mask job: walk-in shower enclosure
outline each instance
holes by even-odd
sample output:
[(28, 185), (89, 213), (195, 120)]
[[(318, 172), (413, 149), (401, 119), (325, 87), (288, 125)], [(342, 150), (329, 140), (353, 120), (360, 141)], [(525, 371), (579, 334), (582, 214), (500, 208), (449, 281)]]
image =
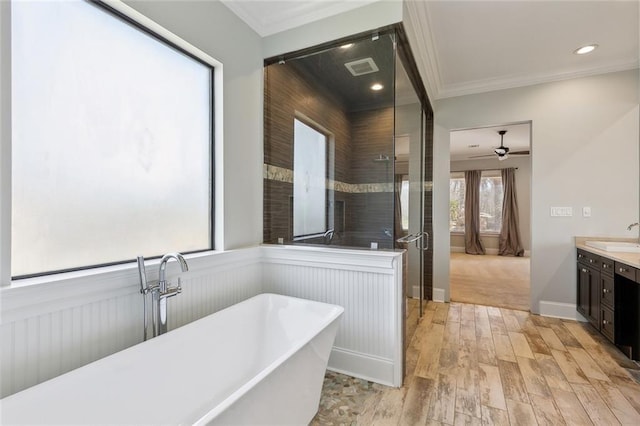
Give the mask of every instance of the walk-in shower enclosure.
[[(407, 192), (410, 180), (415, 192), (421, 195), (419, 206), (413, 211), (426, 212), (427, 205), (422, 195), (425, 180), (430, 180), (431, 163), (425, 171), (425, 134), (427, 119), (431, 110), (423, 87), (416, 89), (416, 78), (410, 79), (406, 71), (407, 55), (398, 46), (403, 38), (398, 28), (394, 27), (354, 37), (265, 60), (264, 79), (264, 242), (275, 244), (318, 244), (334, 246), (388, 249), (403, 248), (393, 241), (409, 232), (406, 204), (404, 224), (399, 210), (402, 179), (406, 180), (404, 187)], [(418, 171), (409, 177), (409, 136), (417, 149), (410, 152)], [(415, 222), (421, 230), (431, 219), (429, 200), (427, 215)], [(399, 144), (406, 144), (406, 152), (398, 155)], [(415, 123), (413, 129), (407, 129), (407, 122)], [(416, 116), (407, 119), (408, 110)]]
[(373, 242), (380, 248), (392, 248), (393, 235), (394, 81), (394, 52), (393, 34), (383, 34), (312, 53), (267, 65), (265, 69), (265, 119), (264, 242), (305, 243), (360, 247), (370, 247)]

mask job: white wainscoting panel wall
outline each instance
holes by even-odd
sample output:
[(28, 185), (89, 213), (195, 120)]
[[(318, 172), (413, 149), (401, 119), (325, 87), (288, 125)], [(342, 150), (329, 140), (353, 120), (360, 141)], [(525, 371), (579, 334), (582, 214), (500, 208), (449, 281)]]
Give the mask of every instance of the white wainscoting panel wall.
[(402, 357), (404, 306), (402, 294), (402, 252), (369, 251), (306, 247), (263, 246), (264, 291), (340, 305), (345, 309), (338, 331), (329, 363), (329, 369), (391, 386), (400, 386), (402, 382)]
[[(329, 363), (331, 369), (393, 386), (400, 386), (402, 382), (403, 314), (401, 253), (376, 251), (282, 246), (262, 246), (224, 252), (212, 252), (188, 255), (189, 272), (181, 273), (174, 260), (167, 265), (167, 276), (174, 285), (179, 274), (182, 280), (182, 293), (168, 300), (169, 330), (174, 329), (258, 294), (271, 292), (342, 305), (345, 311)], [(143, 338), (143, 311), (136, 262), (128, 264), (17, 281), (7, 288), (0, 289), (1, 312), (0, 323), (0, 390), (2, 398), (141, 342)], [(148, 281), (157, 281), (159, 259), (146, 262)]]
[[(20, 280), (20, 284), (1, 290), (2, 312), (0, 327), (0, 359), (1, 395), (6, 396), (141, 342), (143, 338), (142, 296), (139, 292), (138, 272), (135, 263), (108, 268), (101, 268), (101, 272), (79, 272), (49, 276), (46, 282), (42, 279)], [(191, 270), (183, 275), (183, 293), (169, 300), (170, 329), (180, 326), (262, 292), (260, 249), (255, 248), (217, 253), (196, 254), (186, 257)], [(157, 280), (158, 260), (147, 261), (148, 280)], [(168, 265), (168, 277), (174, 281), (179, 270), (173, 262)]]

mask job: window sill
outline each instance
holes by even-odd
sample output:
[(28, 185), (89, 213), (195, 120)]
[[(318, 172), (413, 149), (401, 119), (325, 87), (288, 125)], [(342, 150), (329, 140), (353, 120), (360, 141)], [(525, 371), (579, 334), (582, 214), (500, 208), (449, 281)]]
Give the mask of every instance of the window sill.
[[(480, 235), (482, 237), (499, 237), (500, 233), (498, 232), (481, 232)], [(450, 231), (450, 235), (460, 236), (464, 236), (465, 234), (464, 232), (456, 231)]]

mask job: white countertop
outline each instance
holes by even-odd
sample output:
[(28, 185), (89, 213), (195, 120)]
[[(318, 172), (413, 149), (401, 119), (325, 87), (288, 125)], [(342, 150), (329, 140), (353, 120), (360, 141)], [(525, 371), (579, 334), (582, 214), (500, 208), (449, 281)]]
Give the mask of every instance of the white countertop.
[(587, 251), (612, 260), (617, 261), (636, 268), (640, 269), (640, 253), (616, 252), (610, 252), (590, 247), (585, 244), (586, 241), (627, 241), (636, 242), (636, 239), (620, 238), (587, 237), (575, 237), (576, 248)]

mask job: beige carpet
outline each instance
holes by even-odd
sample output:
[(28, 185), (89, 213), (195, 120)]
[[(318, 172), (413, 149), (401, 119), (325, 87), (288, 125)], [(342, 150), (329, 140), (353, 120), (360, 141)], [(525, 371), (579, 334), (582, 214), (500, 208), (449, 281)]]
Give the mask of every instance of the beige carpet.
[(507, 308), (528, 311), (530, 306), (530, 259), (526, 257), (514, 257), (491, 255), (470, 255), (463, 253), (451, 253), (450, 276), (451, 301)]

